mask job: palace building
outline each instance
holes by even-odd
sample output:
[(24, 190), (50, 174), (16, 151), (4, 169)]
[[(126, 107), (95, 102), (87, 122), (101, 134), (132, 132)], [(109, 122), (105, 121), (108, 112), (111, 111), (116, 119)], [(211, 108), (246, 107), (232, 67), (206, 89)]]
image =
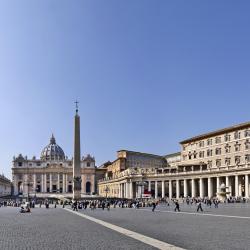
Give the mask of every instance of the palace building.
[(98, 187), (100, 196), (127, 198), (141, 198), (145, 197), (164, 198), (197, 197), (214, 197), (219, 196), (222, 186), (226, 191), (227, 196), (242, 197), (249, 197), (250, 152), (250, 122), (245, 123), (193, 137), (180, 142), (181, 152), (173, 154), (162, 156), (123, 150), (117, 152), (117, 159), (112, 162), (105, 163), (101, 168), (105, 170), (105, 175), (103, 179), (98, 181)]

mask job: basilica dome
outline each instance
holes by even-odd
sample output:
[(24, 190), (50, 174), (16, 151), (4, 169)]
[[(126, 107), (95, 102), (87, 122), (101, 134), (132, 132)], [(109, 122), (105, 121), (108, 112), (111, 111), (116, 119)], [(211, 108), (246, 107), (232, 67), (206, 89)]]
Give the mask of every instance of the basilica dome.
[(41, 155), (41, 160), (49, 160), (47, 161), (56, 160), (65, 160), (65, 156), (64, 152), (60, 146), (56, 144), (56, 142), (55, 138), (52, 133), (52, 135), (49, 145), (48, 145), (42, 150)]

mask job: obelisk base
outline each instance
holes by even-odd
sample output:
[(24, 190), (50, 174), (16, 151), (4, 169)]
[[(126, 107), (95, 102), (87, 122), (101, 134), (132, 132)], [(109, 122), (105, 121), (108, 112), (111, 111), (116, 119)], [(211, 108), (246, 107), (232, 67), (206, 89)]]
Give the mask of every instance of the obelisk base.
[(73, 186), (73, 200), (77, 200), (81, 199), (81, 177), (74, 177)]

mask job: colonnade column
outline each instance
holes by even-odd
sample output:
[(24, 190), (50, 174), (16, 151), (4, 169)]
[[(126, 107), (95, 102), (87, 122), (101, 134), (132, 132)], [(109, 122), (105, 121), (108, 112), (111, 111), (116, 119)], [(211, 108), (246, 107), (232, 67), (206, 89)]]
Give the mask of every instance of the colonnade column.
[(45, 175), (41, 174), (41, 192), (44, 192), (44, 176)]
[(47, 190), (47, 177), (45, 173), (44, 175), (44, 191), (46, 194)]
[(172, 199), (172, 182), (173, 181), (169, 180), (169, 199)]
[(184, 197), (187, 197), (188, 196), (187, 191), (187, 179), (184, 179)]
[(220, 188), (220, 179), (218, 176), (216, 179), (216, 197), (218, 192), (219, 192)]
[(133, 182), (131, 180), (130, 185), (130, 190), (129, 188), (130, 194), (130, 199), (133, 199)]
[(159, 198), (158, 197), (158, 183), (159, 182), (155, 181), (155, 199)]
[(129, 198), (129, 183), (126, 182), (125, 184), (126, 196), (125, 198)]
[(166, 197), (165, 196), (165, 183), (163, 179), (162, 181), (162, 198)]
[(176, 199), (179, 199), (180, 195), (180, 189), (179, 184), (179, 180), (176, 180)]
[(62, 192), (65, 193), (65, 174), (63, 172), (63, 183), (62, 190), (63, 188)]
[(239, 196), (239, 192), (238, 179), (238, 175), (235, 175), (235, 196), (238, 197)]
[(249, 196), (249, 177), (246, 173), (245, 178), (245, 197), (248, 198)]
[(148, 191), (151, 192), (151, 181), (148, 181)]
[(194, 197), (195, 197), (196, 193), (195, 195), (195, 181), (193, 178), (191, 181), (191, 196)]
[(52, 189), (52, 173), (50, 173), (50, 192), (54, 191)]
[(211, 181), (211, 177), (208, 177), (208, 198), (211, 198), (212, 196), (212, 190), (211, 187), (212, 189)]
[(67, 194), (68, 191), (68, 177), (66, 173), (65, 175), (65, 186), (66, 184), (65, 190)]
[(200, 178), (199, 187), (199, 191), (201, 199), (202, 198), (204, 197), (204, 191), (203, 182), (203, 178)]
[(125, 198), (125, 187), (123, 182), (121, 185), (122, 194), (122, 198)]
[[(229, 176), (227, 176), (225, 177), (226, 183), (225, 182), (226, 189), (227, 187), (230, 192), (229, 187)], [(228, 198), (230, 194), (226, 194), (226, 195)], [(227, 189), (226, 190), (227, 192)]]

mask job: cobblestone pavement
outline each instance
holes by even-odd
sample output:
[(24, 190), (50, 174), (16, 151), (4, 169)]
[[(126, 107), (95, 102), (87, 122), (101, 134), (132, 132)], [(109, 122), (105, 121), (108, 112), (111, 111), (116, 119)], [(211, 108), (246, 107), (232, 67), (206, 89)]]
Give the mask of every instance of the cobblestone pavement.
[[(250, 204), (221, 204), (218, 209), (206, 207), (204, 206), (205, 213), (196, 214), (196, 205), (190, 206), (181, 204), (180, 209), (186, 213), (173, 213), (174, 207), (171, 205), (170, 207), (162, 206), (157, 207), (157, 211), (153, 213), (149, 208), (131, 209), (133, 208), (114, 208), (109, 211), (98, 209), (94, 211), (88, 210), (80, 211), (83, 213), (119, 226), (168, 243), (177, 246), (188, 249), (214, 249), (232, 250), (239, 249), (250, 249), (250, 235), (249, 231), (250, 227)], [(223, 217), (226, 216), (235, 216), (237, 217)], [(248, 218), (239, 217), (237, 216), (245, 216)], [(215, 215), (220, 215), (217, 217), (213, 216)]]
[(118, 233), (85, 219), (59, 208), (54, 209), (36, 208), (29, 214), (20, 214), (18, 209), (9, 207), (5, 208), (1, 207), (0, 210), (0, 250), (21, 250), (25, 249), (29, 250), (64, 249), (70, 250), (85, 249), (143, 249), (148, 250), (155, 249), (148, 245)]

